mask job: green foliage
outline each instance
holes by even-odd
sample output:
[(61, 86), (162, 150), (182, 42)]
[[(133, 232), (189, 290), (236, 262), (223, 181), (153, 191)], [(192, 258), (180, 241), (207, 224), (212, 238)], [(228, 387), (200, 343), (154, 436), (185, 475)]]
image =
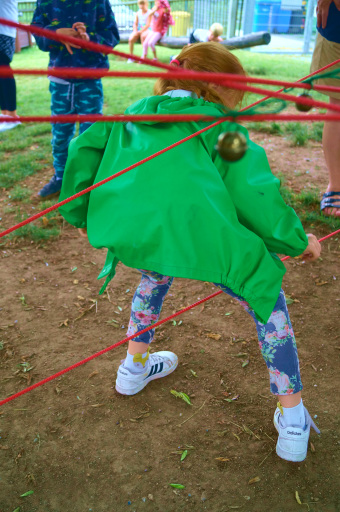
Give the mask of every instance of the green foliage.
[(8, 198), (12, 200), (13, 201), (27, 201), (30, 196), (31, 196), (32, 192), (30, 189), (22, 187), (23, 186), (17, 185), (12, 189), (11, 188)]
[[(49, 239), (60, 235), (60, 229), (59, 225), (61, 221), (61, 216), (53, 210), (45, 216), (31, 223), (25, 225), (8, 235), (10, 239), (17, 239), (28, 238), (36, 242), (45, 241)], [(22, 211), (19, 206), (15, 219), (17, 224), (18, 223), (28, 218), (28, 214)], [(39, 209), (43, 210), (52, 205), (52, 201), (47, 201), (44, 203), (40, 203)]]
[(298, 123), (287, 123), (286, 129), (285, 130), (289, 135), (289, 141), (290, 139), (292, 145), (295, 146), (303, 146), (307, 143), (308, 139), (308, 127), (304, 124), (300, 123), (296, 122)]
[(304, 146), (310, 140), (314, 140), (318, 142), (322, 142), (323, 123), (319, 122), (311, 123), (305, 123), (291, 122), (279, 124), (277, 122), (265, 123), (255, 122), (257, 123), (250, 122), (248, 125), (248, 129), (262, 133), (267, 133), (273, 135), (287, 135), (290, 141), (293, 146)]
[(307, 226), (312, 228), (316, 225), (327, 225), (333, 230), (337, 230), (340, 226), (340, 222), (337, 218), (324, 216), (320, 211), (320, 191), (317, 189), (308, 189), (304, 190), (299, 193), (296, 193), (284, 186), (281, 186), (280, 193), (287, 205), (291, 206), (296, 212), (303, 223)]

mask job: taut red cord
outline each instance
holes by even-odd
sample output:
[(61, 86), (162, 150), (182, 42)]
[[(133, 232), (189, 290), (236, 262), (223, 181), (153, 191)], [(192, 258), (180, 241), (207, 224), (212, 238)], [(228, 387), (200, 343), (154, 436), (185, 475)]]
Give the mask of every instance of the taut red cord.
[[(296, 121), (302, 122), (327, 121), (340, 121), (340, 112), (337, 114), (261, 114), (226, 116), (205, 116), (196, 114), (188, 115), (183, 115), (179, 114), (173, 115), (116, 115), (112, 115), (104, 116), (96, 114), (89, 114), (81, 115), (75, 114), (51, 116), (18, 116), (14, 119), (22, 123), (37, 122), (61, 123), (108, 122), (141, 122), (152, 121), (156, 123), (191, 122), (207, 122), (219, 120), (220, 122), (229, 121), (233, 122), (238, 121), (250, 122), (271, 121), (283, 122)], [(7, 119), (1, 119), (1, 122), (14, 122), (12, 117)]]
[[(340, 87), (323, 85), (311, 85), (310, 83), (294, 82), (279, 80), (237, 75), (229, 73), (220, 73), (189, 71), (182, 68), (178, 68), (172, 69), (166, 73), (162, 72), (132, 71), (110, 71), (106, 69), (88, 68), (51, 68), (46, 70), (34, 69), (10, 69), (6, 66), (0, 66), (0, 76), (9, 77), (13, 75), (52, 76), (65, 79), (69, 78), (80, 79), (111, 78), (109, 77), (122, 78), (147, 78), (154, 79), (159, 78), (188, 80), (207, 81), (218, 84), (225, 80), (229, 80), (234, 82), (262, 84), (269, 85), (280, 85), (286, 88), (295, 88), (325, 92), (340, 92)], [(335, 61), (332, 65), (340, 61)], [(233, 88), (238, 88), (235, 84)]]

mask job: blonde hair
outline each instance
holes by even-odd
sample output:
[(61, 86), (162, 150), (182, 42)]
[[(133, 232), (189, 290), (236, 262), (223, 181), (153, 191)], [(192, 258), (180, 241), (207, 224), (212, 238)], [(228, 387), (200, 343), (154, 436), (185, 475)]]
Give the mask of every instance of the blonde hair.
[(221, 36), (223, 33), (223, 26), (219, 23), (215, 23), (211, 25), (210, 30), (212, 34), (216, 37)]
[[(185, 70), (191, 70), (199, 72), (229, 73), (246, 76), (246, 73), (237, 57), (232, 54), (227, 48), (220, 43), (210, 42), (208, 43), (196, 43), (192, 45), (185, 46), (175, 60), (176, 64)], [(172, 79), (160, 78), (155, 82), (154, 91), (154, 95), (162, 95), (171, 90), (182, 89), (196, 93), (199, 98), (203, 98), (206, 101), (223, 104), (229, 108), (233, 108), (242, 101), (245, 92), (227, 87), (217, 86), (217, 84), (195, 80), (183, 79)]]

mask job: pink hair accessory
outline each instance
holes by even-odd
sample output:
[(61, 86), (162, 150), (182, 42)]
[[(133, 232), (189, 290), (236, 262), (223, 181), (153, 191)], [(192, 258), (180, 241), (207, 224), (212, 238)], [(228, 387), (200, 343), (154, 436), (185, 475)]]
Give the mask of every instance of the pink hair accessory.
[(176, 59), (172, 59), (171, 64), (175, 65), (180, 66), (181, 64), (179, 60), (175, 58)]

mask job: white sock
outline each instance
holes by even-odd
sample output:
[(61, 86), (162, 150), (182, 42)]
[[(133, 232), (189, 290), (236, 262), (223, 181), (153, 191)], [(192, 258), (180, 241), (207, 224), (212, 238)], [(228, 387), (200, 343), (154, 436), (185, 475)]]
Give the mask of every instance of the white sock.
[(301, 402), (297, 405), (293, 407), (289, 408), (282, 407), (283, 411), (283, 417), (284, 421), (287, 426), (294, 426), (303, 428), (305, 425), (305, 416), (303, 402), (301, 398)]
[(130, 370), (131, 372), (136, 373), (140, 373), (142, 372), (146, 369), (149, 357), (149, 350), (143, 354), (139, 353), (132, 355), (127, 351), (127, 355), (125, 360), (124, 363), (124, 367)]

